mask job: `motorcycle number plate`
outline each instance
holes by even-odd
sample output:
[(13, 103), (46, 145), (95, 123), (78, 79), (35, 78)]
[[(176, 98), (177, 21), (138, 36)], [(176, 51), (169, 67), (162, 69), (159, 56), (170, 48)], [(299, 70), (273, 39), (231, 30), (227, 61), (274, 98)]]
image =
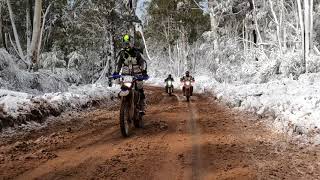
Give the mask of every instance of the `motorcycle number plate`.
[(133, 81), (133, 77), (131, 76), (124, 76), (123, 79), (124, 82), (132, 82)]

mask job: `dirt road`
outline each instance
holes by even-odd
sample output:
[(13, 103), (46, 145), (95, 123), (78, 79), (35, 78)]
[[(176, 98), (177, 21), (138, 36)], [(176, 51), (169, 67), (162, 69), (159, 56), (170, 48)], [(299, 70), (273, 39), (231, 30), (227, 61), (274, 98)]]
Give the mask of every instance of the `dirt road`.
[(0, 139), (0, 179), (112, 179), (211, 179), (320, 179), (319, 146), (301, 146), (288, 142), (285, 137), (273, 133), (263, 126), (263, 120), (238, 112), (233, 111), (217, 103), (208, 95), (201, 94), (195, 95), (190, 103), (185, 102), (180, 93), (170, 97), (163, 93), (161, 88), (147, 87), (148, 101), (148, 111), (145, 117), (145, 129), (136, 129), (130, 138), (121, 138), (118, 122), (118, 105), (97, 109), (93, 109), (83, 112), (71, 112), (50, 120), (53, 122), (43, 129)]

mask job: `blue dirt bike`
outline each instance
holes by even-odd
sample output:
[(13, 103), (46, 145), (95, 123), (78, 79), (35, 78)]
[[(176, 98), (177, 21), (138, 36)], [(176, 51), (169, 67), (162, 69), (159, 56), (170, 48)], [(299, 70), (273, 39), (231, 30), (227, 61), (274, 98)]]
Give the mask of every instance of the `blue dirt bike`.
[(132, 76), (128, 75), (113, 75), (111, 78), (120, 80), (121, 91), (119, 93), (119, 97), (121, 98), (120, 115), (120, 127), (123, 137), (127, 137), (130, 136), (132, 129), (133, 125), (137, 128), (141, 128), (143, 125), (143, 114), (140, 113), (141, 108), (140, 107), (140, 94), (137, 88), (137, 81), (149, 80), (149, 76), (147, 75)]

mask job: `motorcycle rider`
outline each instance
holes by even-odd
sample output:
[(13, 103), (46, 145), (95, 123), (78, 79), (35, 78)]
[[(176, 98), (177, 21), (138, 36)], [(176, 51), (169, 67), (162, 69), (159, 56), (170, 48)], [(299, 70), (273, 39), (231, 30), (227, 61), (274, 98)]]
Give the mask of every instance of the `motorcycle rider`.
[[(142, 57), (139, 49), (135, 48), (132, 43), (130, 35), (126, 34), (125, 34), (122, 39), (123, 47), (119, 53), (118, 56), (118, 61), (116, 71), (113, 75), (117, 75), (121, 72), (122, 75), (135, 75), (133, 76), (142, 75), (147, 75), (147, 71), (145, 69), (145, 61)], [(137, 88), (140, 94), (140, 103), (139, 101), (140, 108), (140, 112), (143, 116), (145, 113), (146, 99), (143, 87), (143, 81), (137, 81)]]
[[(174, 82), (174, 79), (173, 79), (171, 74), (169, 74), (167, 78), (165, 80), (166, 85), (165, 88), (166, 92), (168, 92), (168, 86), (167, 82), (169, 81)], [(173, 85), (172, 84), (172, 89), (173, 89)], [(173, 91), (173, 90), (172, 90), (172, 91)]]
[[(184, 76), (179, 80), (182, 82), (188, 81), (193, 82), (196, 80), (191, 76), (190, 77), (190, 73), (191, 72), (187, 71), (185, 72), (185, 76)], [(193, 93), (193, 87), (192, 85), (190, 91), (191, 89), (191, 96)], [(185, 96), (185, 88), (183, 85), (183, 93)]]

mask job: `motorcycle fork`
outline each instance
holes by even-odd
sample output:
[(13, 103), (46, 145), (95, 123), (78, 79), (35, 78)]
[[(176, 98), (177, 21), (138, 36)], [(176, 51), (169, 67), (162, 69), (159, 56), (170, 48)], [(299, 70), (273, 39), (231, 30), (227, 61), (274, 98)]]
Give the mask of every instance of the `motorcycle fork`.
[(184, 92), (186, 96), (189, 95), (190, 95), (190, 87), (184, 87)]
[(131, 96), (130, 110), (130, 114), (131, 120), (133, 120), (135, 115), (134, 112), (135, 114), (135, 95), (134, 90), (131, 90), (131, 94), (130, 92)]

